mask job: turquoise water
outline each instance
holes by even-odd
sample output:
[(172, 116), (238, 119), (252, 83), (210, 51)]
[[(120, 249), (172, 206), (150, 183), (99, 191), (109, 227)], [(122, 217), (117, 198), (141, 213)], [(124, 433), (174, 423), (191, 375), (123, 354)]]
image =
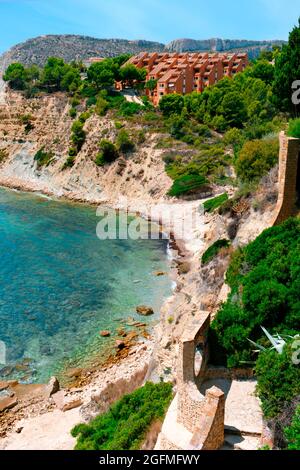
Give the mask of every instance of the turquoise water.
[[(171, 293), (171, 284), (169, 276), (155, 277), (152, 272), (169, 270), (167, 240), (99, 240), (96, 236), (96, 226), (99, 221), (94, 207), (51, 200), (34, 195), (0, 189), (0, 340), (6, 344), (6, 365), (0, 365), (0, 379), (17, 378), (25, 383), (44, 383), (54, 374), (58, 375), (67, 367), (87, 367), (92, 358), (101, 362), (115, 341), (115, 332), (122, 324), (121, 320), (132, 317), (136, 320), (145, 321), (134, 312), (137, 305), (145, 304), (154, 307), (155, 316), (145, 319), (151, 323), (157, 321), (162, 303)], [(105, 329), (112, 331), (112, 339), (100, 338), (99, 332)]]

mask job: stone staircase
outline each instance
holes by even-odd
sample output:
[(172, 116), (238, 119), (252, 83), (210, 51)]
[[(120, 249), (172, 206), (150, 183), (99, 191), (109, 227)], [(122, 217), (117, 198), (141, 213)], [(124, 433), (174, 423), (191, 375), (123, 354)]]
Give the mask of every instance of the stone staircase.
[(230, 450), (249, 451), (258, 450), (261, 445), (260, 443), (261, 435), (257, 433), (246, 433), (242, 432), (242, 433), (235, 432), (225, 427), (225, 435), (224, 444), (220, 450)]

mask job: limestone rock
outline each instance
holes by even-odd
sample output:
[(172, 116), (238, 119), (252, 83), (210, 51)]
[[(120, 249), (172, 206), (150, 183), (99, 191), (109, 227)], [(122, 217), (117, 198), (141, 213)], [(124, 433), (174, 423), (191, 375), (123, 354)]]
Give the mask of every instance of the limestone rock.
[(152, 308), (147, 306), (141, 305), (143, 306), (140, 306), (136, 307), (136, 310), (139, 315), (145, 316), (149, 316), (154, 314), (154, 312)]
[(126, 346), (125, 342), (123, 341), (118, 340), (117, 339), (116, 344), (117, 349), (121, 350), (125, 348)]
[(0, 400), (0, 413), (10, 409), (14, 407), (18, 404), (18, 400), (14, 397), (7, 397), (5, 398)]
[(68, 378), (76, 378), (80, 377), (80, 376), (82, 373), (82, 369), (78, 368), (73, 368), (75, 369), (71, 369), (66, 373), (68, 374), (66, 374)]
[(100, 336), (106, 338), (111, 336), (111, 334), (108, 330), (104, 330), (100, 332)]
[(65, 392), (66, 391), (60, 391), (56, 393), (52, 396), (52, 397), (58, 409), (59, 409), (64, 412), (68, 411), (72, 409), (77, 408), (83, 404), (83, 402), (80, 398), (76, 398), (72, 396), (67, 396)]
[(62, 410), (64, 412), (80, 407), (83, 403), (84, 402), (80, 399), (70, 399), (65, 402), (63, 407)]
[(55, 377), (51, 377), (51, 378), (46, 388), (46, 396), (49, 398), (54, 394), (58, 392), (60, 389), (60, 387), (58, 379)]

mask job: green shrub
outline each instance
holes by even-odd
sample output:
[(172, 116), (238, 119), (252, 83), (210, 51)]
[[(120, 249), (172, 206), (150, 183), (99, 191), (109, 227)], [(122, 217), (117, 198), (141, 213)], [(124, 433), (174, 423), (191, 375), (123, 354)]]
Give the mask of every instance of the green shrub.
[(270, 350), (260, 353), (257, 360), (255, 369), (258, 382), (257, 388), (257, 392), (262, 404), (263, 411), (266, 417), (271, 418), (277, 415), (281, 410), (284, 404), (290, 401), (300, 393), (300, 366), (293, 364), (292, 357), (293, 352), (292, 345), (292, 341), (285, 346), (282, 354), (278, 354), (276, 350)]
[(69, 150), (68, 155), (69, 153), (69, 156), (73, 157), (77, 155), (77, 153), (78, 153), (76, 148), (72, 147), (70, 147)]
[(119, 130), (123, 128), (124, 126), (124, 124), (120, 122), (116, 121), (115, 124), (116, 129)]
[(225, 193), (207, 201), (203, 204), (205, 212), (212, 212), (219, 207), (228, 200), (228, 195), (229, 194)]
[[(86, 138), (86, 134), (83, 128), (84, 126), (84, 122), (82, 122), (83, 119), (74, 122), (71, 129), (72, 131), (71, 140), (77, 150), (78, 153), (82, 147), (84, 143)], [(83, 116), (82, 114), (81, 117)]]
[(158, 119), (158, 114), (154, 113), (156, 112), (150, 111), (146, 113), (145, 113), (143, 117), (144, 121), (147, 122), (153, 122), (158, 120), (159, 118)]
[(69, 114), (72, 119), (76, 117), (77, 113), (77, 112), (76, 108), (74, 108), (72, 107), (69, 112)]
[(159, 107), (165, 117), (169, 117), (173, 114), (180, 115), (184, 107), (184, 99), (182, 95), (176, 94), (170, 94), (162, 97), (159, 103)]
[(97, 99), (96, 101), (95, 108), (95, 112), (100, 116), (105, 116), (109, 107), (109, 103), (108, 102), (105, 98), (100, 95)]
[(78, 424), (71, 432), (72, 436), (77, 438), (76, 450), (139, 450), (152, 423), (158, 420), (162, 421), (172, 398), (172, 385), (164, 383), (155, 384), (147, 382), (144, 387), (140, 388), (129, 395), (125, 395), (121, 399), (111, 406), (108, 412), (97, 417), (88, 424)]
[(111, 163), (117, 159), (118, 157), (118, 152), (116, 146), (111, 142), (107, 140), (102, 140), (99, 145), (100, 151), (96, 158), (95, 162), (98, 166), (102, 166), (107, 163)]
[(225, 280), (231, 286), (231, 293), (227, 301), (221, 308), (212, 324), (212, 328), (219, 344), (227, 353), (227, 366), (232, 367), (238, 367), (243, 363), (252, 363), (256, 357), (250, 344), (248, 338), (254, 341), (264, 341), (265, 337), (260, 327), (264, 326), (272, 333), (283, 333), (294, 335), (300, 331), (299, 287), (300, 283), (300, 254), (299, 250), (300, 238), (300, 223), (298, 219), (290, 219), (283, 224), (264, 231), (258, 238), (243, 249), (238, 251), (233, 257)]
[(292, 120), (290, 120), (288, 130), (288, 136), (300, 139), (300, 118)]
[(82, 113), (81, 113), (78, 119), (79, 122), (83, 124), (89, 119), (91, 115), (90, 111), (86, 111)]
[(120, 152), (124, 153), (128, 153), (133, 151), (135, 147), (133, 142), (131, 140), (127, 131), (123, 129), (121, 129), (118, 134), (117, 139), (117, 148)]
[(231, 244), (229, 240), (225, 239), (222, 239), (218, 240), (206, 250), (202, 257), (202, 264), (204, 265), (208, 263), (218, 255), (220, 251), (224, 248), (228, 248)]
[(41, 149), (37, 151), (34, 157), (34, 159), (37, 163), (38, 168), (42, 167), (43, 166), (48, 166), (51, 162), (52, 161), (54, 156), (53, 152), (50, 151), (48, 152), (44, 150), (44, 147), (41, 148)]
[(119, 115), (123, 117), (130, 117), (135, 115), (139, 113), (143, 108), (142, 106), (137, 103), (129, 102), (126, 101), (122, 103), (119, 109)]
[(285, 435), (288, 442), (288, 450), (300, 450), (300, 405), (296, 410), (296, 412), (294, 418), (293, 418), (291, 426), (285, 429)]
[(80, 98), (78, 96), (74, 96), (71, 100), (71, 105), (74, 109), (75, 108), (80, 105)]
[(238, 176), (244, 181), (250, 181), (259, 179), (267, 173), (278, 162), (279, 146), (278, 138), (274, 139), (249, 141), (245, 143), (238, 155), (235, 165)]
[(203, 176), (193, 174), (191, 175), (185, 175), (180, 177), (175, 180), (171, 189), (169, 190), (168, 195), (172, 197), (179, 197), (182, 195), (190, 194), (199, 191), (203, 188), (207, 181)]
[(62, 168), (62, 170), (67, 170), (65, 169), (70, 168), (74, 166), (75, 160), (75, 156), (69, 156), (66, 160)]
[(91, 97), (87, 98), (86, 105), (87, 108), (89, 108), (95, 105), (96, 105), (97, 100), (96, 96), (89, 96)]

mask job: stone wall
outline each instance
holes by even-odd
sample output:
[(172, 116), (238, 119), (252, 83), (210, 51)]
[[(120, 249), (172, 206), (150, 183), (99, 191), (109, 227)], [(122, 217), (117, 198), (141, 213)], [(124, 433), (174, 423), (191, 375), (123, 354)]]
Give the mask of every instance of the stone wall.
[(208, 352), (208, 334), (210, 323), (210, 314), (207, 312), (200, 312), (195, 316), (186, 329), (180, 342), (178, 366), (178, 400), (177, 421), (185, 427), (192, 435), (191, 446), (197, 449), (202, 449), (211, 450), (220, 448), (224, 441), (225, 398), (223, 392), (217, 388), (213, 387), (207, 391), (205, 396), (200, 393), (200, 387), (202, 383), (206, 378), (207, 363), (209, 355)]
[(297, 193), (296, 189), (297, 183), (297, 176), (299, 163), (300, 139), (296, 139), (286, 136), (284, 132), (280, 132), (279, 172), (279, 193), (275, 217), (272, 225), (278, 225), (284, 221), (295, 213), (295, 205), (297, 198)]
[(207, 450), (215, 450), (221, 448), (224, 442), (224, 430), (225, 408), (225, 396), (223, 392), (216, 387), (213, 387), (206, 392), (205, 401), (198, 424), (198, 428), (194, 433), (191, 443), (196, 449)]

